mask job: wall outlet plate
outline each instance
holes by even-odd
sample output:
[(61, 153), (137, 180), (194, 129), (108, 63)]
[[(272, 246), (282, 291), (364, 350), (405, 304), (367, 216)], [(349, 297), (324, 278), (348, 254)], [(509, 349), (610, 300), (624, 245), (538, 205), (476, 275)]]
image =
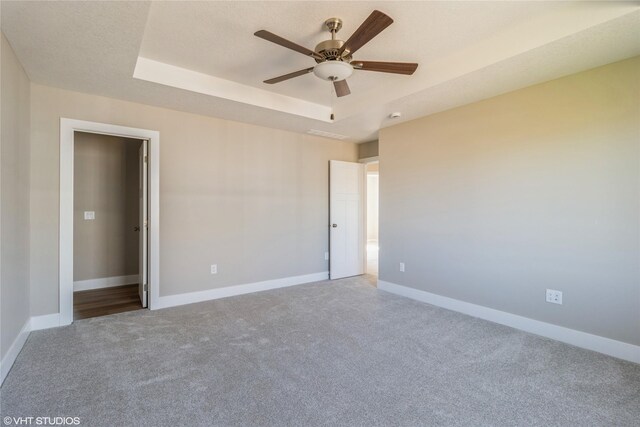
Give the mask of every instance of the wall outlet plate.
[(400, 272), (405, 272), (405, 264), (404, 262), (400, 262), (399, 269)]
[(557, 290), (546, 289), (546, 302), (563, 305), (562, 304), (562, 292)]
[(210, 270), (212, 275), (215, 274), (217, 274), (217, 264), (212, 264)]
[(95, 211), (84, 211), (84, 220), (95, 220)]
[(329, 260), (329, 252), (325, 252), (324, 257), (325, 260)]

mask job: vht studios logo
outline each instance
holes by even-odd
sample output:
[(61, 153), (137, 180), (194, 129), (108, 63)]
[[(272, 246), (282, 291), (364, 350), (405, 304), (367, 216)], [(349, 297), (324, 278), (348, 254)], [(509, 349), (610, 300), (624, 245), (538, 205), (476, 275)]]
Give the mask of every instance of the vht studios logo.
[(2, 419), (5, 425), (30, 425), (51, 426), (80, 425), (80, 417), (16, 417), (6, 416)]

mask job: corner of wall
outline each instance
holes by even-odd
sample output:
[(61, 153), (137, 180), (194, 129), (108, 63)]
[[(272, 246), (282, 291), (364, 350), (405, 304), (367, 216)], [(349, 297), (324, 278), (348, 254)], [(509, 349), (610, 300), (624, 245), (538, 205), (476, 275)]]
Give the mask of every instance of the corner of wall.
[(2, 155), (0, 207), (0, 232), (2, 236), (0, 263), (0, 285), (2, 312), (0, 335), (0, 380), (3, 381), (26, 340), (30, 327), (30, 203), (31, 137), (31, 106), (30, 97), (31, 83), (23, 67), (3, 33), (1, 37), (0, 61), (1, 99), (0, 119), (2, 126), (0, 141)]

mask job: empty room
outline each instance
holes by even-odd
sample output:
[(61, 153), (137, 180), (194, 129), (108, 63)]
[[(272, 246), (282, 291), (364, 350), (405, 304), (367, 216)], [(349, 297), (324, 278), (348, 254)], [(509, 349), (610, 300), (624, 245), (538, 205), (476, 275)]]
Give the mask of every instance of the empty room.
[(631, 1), (0, 1), (0, 415), (3, 425), (156, 426), (640, 426), (640, 3)]

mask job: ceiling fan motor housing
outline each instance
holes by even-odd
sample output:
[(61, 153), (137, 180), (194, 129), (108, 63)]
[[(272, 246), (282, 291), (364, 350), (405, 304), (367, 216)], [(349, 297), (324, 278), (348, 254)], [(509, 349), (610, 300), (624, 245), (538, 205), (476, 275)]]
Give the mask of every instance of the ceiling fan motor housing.
[(351, 57), (348, 50), (346, 50), (340, 54), (340, 48), (344, 45), (344, 41), (335, 39), (331, 39), (322, 42), (317, 45), (315, 51), (324, 59), (315, 59), (318, 64), (314, 68), (314, 74), (321, 79), (331, 81), (339, 81), (348, 78), (353, 72), (353, 68), (349, 63)]
[(340, 48), (344, 45), (344, 41), (335, 39), (330, 39), (332, 40), (327, 40), (320, 43), (315, 47), (315, 52), (319, 54), (323, 59), (316, 58), (315, 60), (319, 63), (324, 61), (331, 60), (342, 60), (347, 62), (351, 60), (351, 56), (349, 50), (344, 51), (340, 55)]

